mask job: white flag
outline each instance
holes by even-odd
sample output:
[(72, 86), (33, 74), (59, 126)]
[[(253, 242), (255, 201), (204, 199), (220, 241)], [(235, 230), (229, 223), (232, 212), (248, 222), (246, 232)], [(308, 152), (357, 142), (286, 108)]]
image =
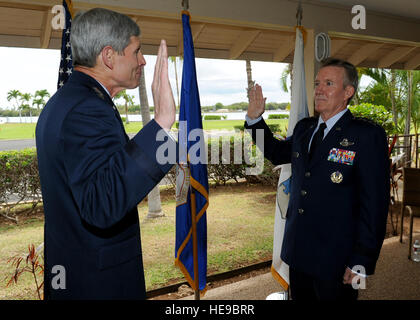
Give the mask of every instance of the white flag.
[[(286, 291), (289, 286), (289, 266), (281, 260), (280, 256), (283, 241), (286, 218), (286, 214), (288, 206), (290, 191), (290, 178), (292, 174), (291, 164), (285, 164), (281, 166), (281, 171), (278, 183), (274, 229), (273, 250), (273, 255), (271, 271), (273, 276), (282, 286)], [(296, 37), (293, 66), (292, 75), (291, 104), (287, 134), (287, 138), (292, 136), (294, 128), (297, 122), (309, 115), (308, 111), (305, 81), (304, 58), (304, 46), (302, 32), (296, 27)]]

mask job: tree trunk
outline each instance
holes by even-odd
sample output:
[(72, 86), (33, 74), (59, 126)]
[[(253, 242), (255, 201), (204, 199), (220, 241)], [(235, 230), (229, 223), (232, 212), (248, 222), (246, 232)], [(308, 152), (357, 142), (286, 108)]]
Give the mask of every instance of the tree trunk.
[[(144, 67), (142, 65), (141, 76), (139, 82), (140, 107), (142, 119), (143, 127), (151, 120), (150, 114), (150, 110), (147, 95), (145, 79), (144, 71)], [(162, 212), (159, 185), (152, 189), (148, 195), (148, 206), (149, 210), (146, 218), (155, 218), (164, 216), (164, 213)]]
[(255, 81), (252, 80), (252, 71), (251, 64), (250, 60), (246, 60), (246, 64), (247, 80), (248, 85), (247, 90), (247, 95), (249, 101), (249, 92), (255, 84)]
[(392, 69), (391, 72), (391, 81), (390, 94), (392, 109), (393, 121), (396, 129), (397, 129), (398, 123), (398, 117), (396, 109), (395, 100), (395, 95), (396, 77), (395, 70)]
[(177, 65), (177, 60), (175, 56), (174, 66), (176, 82), (177, 96), (177, 101), (178, 103), (177, 106), (178, 111), (180, 106), (180, 101), (179, 86), (178, 82)]
[[(408, 71), (407, 72), (408, 90), (407, 97), (407, 111), (405, 125), (405, 130), (404, 134), (409, 136), (410, 132), (411, 117), (412, 97), (412, 80), (413, 74), (411, 70), (410, 70)], [(406, 154), (406, 163), (408, 164), (411, 160), (411, 150), (407, 149)], [(405, 146), (408, 147), (410, 141), (410, 137), (405, 137)]]
[(127, 100), (125, 103), (126, 118), (126, 124), (129, 124), (128, 113), (128, 109)]

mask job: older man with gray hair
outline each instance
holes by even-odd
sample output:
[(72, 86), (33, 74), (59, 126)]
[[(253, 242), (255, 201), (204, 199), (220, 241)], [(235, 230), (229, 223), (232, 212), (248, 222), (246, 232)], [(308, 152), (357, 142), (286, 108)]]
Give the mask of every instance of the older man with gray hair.
[[(175, 105), (168, 77), (167, 47), (164, 39), (160, 44), (152, 87), (155, 111), (155, 117), (131, 140), (127, 137), (120, 116), (111, 99), (121, 90), (138, 87), (142, 67), (146, 62), (141, 52), (140, 29), (129, 17), (106, 9), (95, 8), (79, 14), (73, 19), (71, 41), (74, 65), (74, 71), (66, 84), (50, 99), (40, 115), (36, 130), (36, 142), (45, 216), (45, 266), (44, 293), (45, 299), (145, 299), (145, 285), (141, 252), (140, 231), (136, 206), (164, 176), (173, 165), (156, 160), (156, 150), (164, 143), (176, 144), (167, 134), (175, 120)], [(157, 141), (156, 137), (163, 129), (166, 136), (165, 141)]]

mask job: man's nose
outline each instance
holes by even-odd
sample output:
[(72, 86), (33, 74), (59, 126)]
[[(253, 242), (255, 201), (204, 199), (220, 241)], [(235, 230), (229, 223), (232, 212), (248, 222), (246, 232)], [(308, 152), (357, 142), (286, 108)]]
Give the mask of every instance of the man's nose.
[(138, 63), (141, 67), (142, 66), (146, 65), (146, 61), (142, 53), (140, 51), (138, 54), (137, 61), (138, 59)]
[(315, 88), (315, 94), (319, 94), (322, 93), (324, 88), (322, 84), (320, 84), (320, 83), (316, 85)]

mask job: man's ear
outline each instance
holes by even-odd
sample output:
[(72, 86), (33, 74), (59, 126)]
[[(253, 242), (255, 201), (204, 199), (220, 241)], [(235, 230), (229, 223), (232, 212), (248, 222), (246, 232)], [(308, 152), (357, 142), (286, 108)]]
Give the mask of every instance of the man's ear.
[(345, 98), (348, 99), (354, 95), (355, 91), (354, 87), (350, 85), (347, 85), (345, 89)]
[(101, 52), (101, 57), (103, 64), (107, 67), (112, 70), (114, 65), (114, 57), (115, 53), (114, 49), (110, 46), (107, 46), (103, 48)]

